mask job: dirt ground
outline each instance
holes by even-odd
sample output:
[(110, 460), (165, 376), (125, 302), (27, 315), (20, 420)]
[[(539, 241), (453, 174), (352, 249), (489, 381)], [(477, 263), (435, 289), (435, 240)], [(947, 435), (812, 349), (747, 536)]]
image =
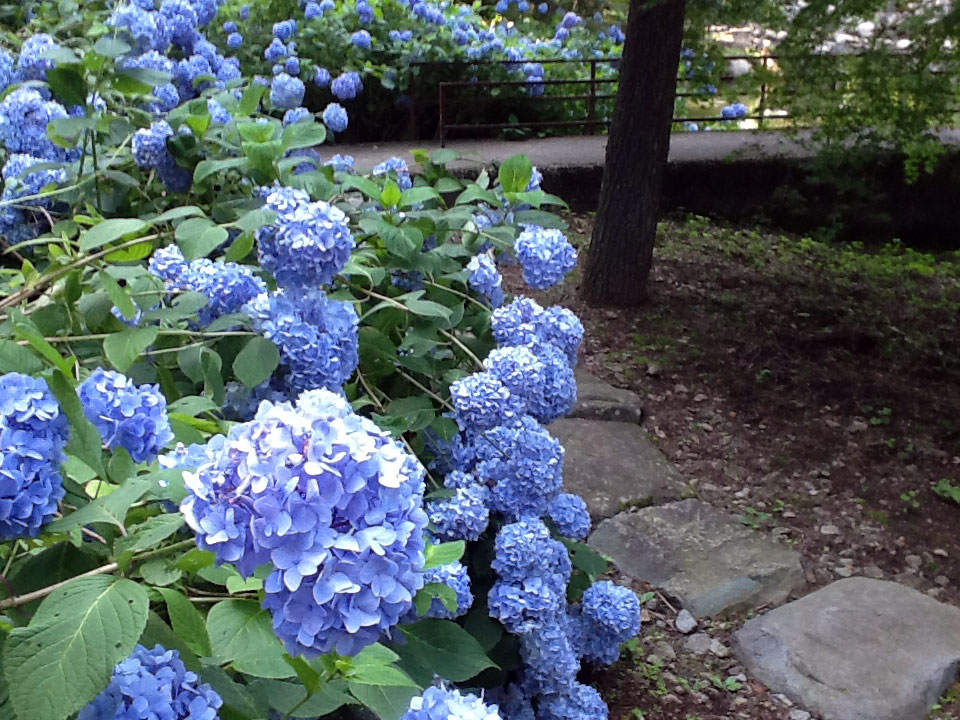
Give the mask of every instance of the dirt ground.
[[(737, 228), (694, 216), (679, 216), (663, 221), (646, 306), (629, 310), (588, 308), (577, 300), (578, 272), (564, 285), (538, 297), (543, 302), (563, 303), (578, 313), (587, 329), (582, 362), (596, 376), (638, 392), (646, 403), (644, 426), (665, 453), (693, 483), (700, 498), (740, 516), (747, 526), (793, 545), (800, 552), (810, 590), (853, 574), (903, 582), (943, 601), (960, 605), (960, 430), (960, 254), (931, 256), (900, 247), (874, 248), (822, 244), (753, 227)], [(710, 720), (720, 718), (803, 718), (802, 711), (745, 677), (732, 656), (695, 655), (683, 649), (685, 639), (672, 625), (675, 613), (661, 596), (649, 596), (643, 637), (614, 668), (597, 677), (615, 719)], [(960, 718), (960, 684), (949, 692), (931, 717)], [(713, 621), (700, 628), (724, 642), (744, 616)], [(572, 216), (570, 238), (584, 247), (591, 229), (591, 216)]]

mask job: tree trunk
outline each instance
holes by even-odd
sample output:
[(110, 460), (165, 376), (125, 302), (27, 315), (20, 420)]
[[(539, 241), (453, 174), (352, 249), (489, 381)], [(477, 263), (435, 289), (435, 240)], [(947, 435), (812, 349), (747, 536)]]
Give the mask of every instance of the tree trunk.
[(667, 161), (686, 0), (631, 0), (625, 45), (620, 67), (620, 82), (606, 149), (605, 165), (597, 215), (586, 265), (581, 295), (587, 303), (600, 305), (633, 306), (640, 304), (646, 298), (646, 284), (652, 261), (662, 180)]

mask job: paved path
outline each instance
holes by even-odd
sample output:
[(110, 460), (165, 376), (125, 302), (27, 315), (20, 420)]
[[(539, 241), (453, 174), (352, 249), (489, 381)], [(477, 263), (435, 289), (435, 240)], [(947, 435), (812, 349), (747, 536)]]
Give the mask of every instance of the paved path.
[[(460, 153), (465, 159), (451, 166), (464, 169), (481, 164), (498, 163), (515, 154), (526, 154), (538, 168), (545, 169), (579, 167), (601, 167), (604, 163), (607, 135), (592, 136), (554, 137), (515, 141), (497, 140), (453, 140), (448, 142), (447, 147)], [(809, 157), (814, 153), (809, 146), (781, 132), (739, 131), (694, 132), (674, 133), (671, 138), (669, 161), (673, 163), (702, 162), (717, 162), (733, 158), (753, 159), (775, 157)], [(353, 154), (359, 169), (368, 170), (385, 158), (395, 155), (411, 160), (407, 152), (413, 148), (437, 149), (440, 143), (434, 142), (403, 141), (386, 143), (373, 143), (338, 146), (337, 152)], [(952, 145), (960, 145), (960, 130), (951, 130), (942, 132), (944, 141)]]

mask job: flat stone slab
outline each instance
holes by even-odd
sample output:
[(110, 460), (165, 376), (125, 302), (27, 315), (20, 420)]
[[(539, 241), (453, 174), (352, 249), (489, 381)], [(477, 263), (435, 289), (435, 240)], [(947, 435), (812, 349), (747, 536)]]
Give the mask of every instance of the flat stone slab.
[(611, 557), (621, 572), (633, 578), (646, 581), (674, 596), (681, 605), (697, 617), (713, 616), (724, 611), (744, 609), (767, 603), (778, 604), (806, 585), (799, 554), (792, 549), (742, 525), (737, 519), (699, 500), (689, 499), (622, 514), (601, 522), (589, 539), (589, 544), (595, 549)]
[(579, 368), (575, 373), (578, 391), (577, 402), (569, 416), (573, 418), (604, 420), (639, 423), (644, 415), (639, 395), (631, 391), (613, 386)]
[(677, 499), (690, 491), (681, 474), (650, 441), (644, 431), (635, 423), (568, 418), (555, 421), (549, 427), (549, 431), (560, 440), (566, 450), (563, 473), (565, 489), (583, 496), (594, 520), (610, 517), (629, 506), (643, 506)]
[(820, 590), (747, 622), (734, 636), (734, 651), (748, 671), (776, 692), (780, 692), (827, 720), (922, 720), (939, 697), (956, 680), (960, 663), (960, 609), (948, 606), (910, 588), (891, 582), (858, 577), (836, 581)]

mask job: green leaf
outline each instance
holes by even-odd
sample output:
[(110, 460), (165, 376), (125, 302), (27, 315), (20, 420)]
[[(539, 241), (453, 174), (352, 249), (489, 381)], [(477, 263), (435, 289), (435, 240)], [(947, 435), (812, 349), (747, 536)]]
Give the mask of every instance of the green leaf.
[(428, 543), (425, 552), (425, 560), (424, 569), (430, 569), (440, 567), (460, 560), (465, 550), (465, 543), (461, 540), (438, 544)]
[(440, 199), (439, 193), (432, 187), (424, 185), (409, 188), (403, 192), (400, 201), (400, 207), (404, 208), (412, 206), (418, 203), (423, 203), (432, 200), (436, 200)]
[(178, 568), (171, 566), (169, 558), (158, 558), (138, 565), (138, 569), (142, 578), (150, 585), (159, 586), (164, 586), (172, 584), (182, 577), (182, 571)]
[(385, 182), (384, 187), (380, 196), (380, 200), (384, 207), (392, 208), (397, 206), (401, 199), (402, 193), (398, 185), (392, 179), (388, 178)]
[(270, 378), (280, 361), (279, 351), (273, 342), (263, 337), (258, 336), (252, 338), (237, 355), (233, 364), (233, 370), (236, 377), (249, 388), (253, 388)]
[(150, 223), (154, 224), (192, 217), (205, 217), (205, 213), (201, 208), (194, 206), (184, 206), (172, 208), (160, 214), (151, 220)]
[(430, 158), (433, 163), (437, 165), (445, 165), (460, 158), (459, 153), (450, 149), (435, 149), (430, 155)]
[(427, 317), (435, 317), (447, 320), (451, 317), (452, 313), (451, 309), (434, 301), (423, 300), (418, 297), (401, 296), (401, 302), (415, 314)]
[(257, 709), (254, 690), (252, 686), (257, 683), (274, 681), (257, 681), (246, 685), (242, 685), (234, 681), (226, 671), (221, 668), (213, 666), (206, 666), (199, 673), (203, 681), (209, 684), (220, 696), (224, 703), (224, 708), (231, 711), (229, 716), (221, 709), (221, 719), (242, 720), (250, 720), (263, 718), (269, 708), (264, 708), (262, 713)]
[(109, 36), (102, 36), (94, 45), (93, 50), (99, 54), (109, 58), (117, 58), (131, 51), (131, 47), (125, 42), (115, 37)]
[(439, 598), (446, 609), (455, 614), (459, 608), (456, 592), (448, 585), (444, 583), (428, 583), (419, 591), (415, 597), (415, 605), (418, 616), (422, 617), (426, 615), (432, 605), (434, 598)]
[(118, 75), (122, 75), (130, 78), (151, 88), (164, 84), (171, 81), (173, 76), (169, 73), (164, 72), (148, 68), (134, 67), (127, 67), (117, 71)]
[(294, 683), (275, 680), (257, 679), (248, 686), (250, 693), (261, 699), (264, 706), (280, 713), (286, 713), (295, 718), (311, 718), (326, 717), (344, 705), (354, 704), (358, 701), (347, 693), (347, 682), (340, 680), (335, 680), (324, 683), (314, 695), (302, 705), (297, 706), (304, 698), (304, 688)]
[(241, 114), (247, 116), (251, 115), (254, 111), (258, 109), (261, 100), (267, 89), (263, 86), (253, 82), (244, 92), (240, 101), (239, 108)]
[(50, 523), (46, 529), (52, 532), (65, 532), (82, 525), (101, 522), (123, 527), (126, 514), (131, 504), (140, 500), (149, 489), (150, 483), (142, 476), (132, 478), (109, 494), (98, 498), (70, 513)]
[(355, 175), (349, 175), (343, 179), (342, 186), (344, 192), (350, 189), (355, 189), (359, 190), (370, 198), (376, 200), (380, 200), (381, 194), (381, 190), (376, 183), (367, 178)]
[(293, 657), (288, 654), (284, 654), (284, 659), (294, 670), (298, 678), (308, 693), (312, 694), (316, 692), (322, 684), (320, 672), (314, 668), (301, 657)]
[(207, 218), (189, 218), (178, 225), (175, 234), (176, 240), (185, 257), (189, 261), (205, 257), (227, 239), (228, 233), (224, 228), (217, 225)]
[(200, 396), (191, 395), (182, 397), (174, 401), (168, 405), (168, 412), (184, 414), (192, 416), (198, 415), (204, 412), (215, 411), (221, 409), (208, 398)]
[(402, 259), (411, 259), (419, 250), (417, 246), (411, 238), (399, 228), (392, 225), (385, 220), (380, 218), (377, 223), (377, 233), (383, 241), (384, 245), (390, 253)]
[(43, 337), (29, 321), (25, 321), (19, 314), (15, 315), (11, 312), (13, 316), (12, 324), (15, 335), (27, 341), (29, 345), (42, 355), (52, 366), (67, 376), (72, 375), (72, 367), (74, 358), (66, 359)]
[(551, 213), (540, 210), (523, 210), (515, 213), (515, 222), (518, 224), (525, 224), (538, 225), (545, 228), (559, 229), (564, 230), (569, 226), (563, 219)]
[(133, 475), (134, 463), (128, 451), (124, 447), (114, 448), (113, 454), (108, 463), (107, 468), (108, 478), (114, 483), (118, 485), (122, 484)]
[(195, 653), (179, 634), (175, 632), (156, 612), (151, 610), (148, 616), (146, 626), (138, 642), (148, 648), (152, 648), (159, 644), (168, 649), (174, 649), (178, 651), (186, 667), (193, 672), (199, 672), (202, 666)]
[(120, 538), (116, 544), (116, 553), (125, 552), (137, 552), (158, 546), (160, 542), (176, 532), (184, 525), (183, 515), (178, 514), (164, 514), (151, 517), (144, 522), (129, 529), (128, 536)]
[(156, 589), (163, 597), (173, 629), (198, 656), (205, 657), (212, 655), (212, 649), (204, 618), (186, 596), (176, 590), (169, 588), (160, 587)]
[(214, 656), (221, 662), (231, 662), (238, 671), (254, 676), (281, 679), (291, 677), (296, 673), (283, 659), (284, 649), (274, 632), (270, 615), (267, 610), (261, 609), (258, 602), (249, 600), (225, 600), (212, 607), (207, 618), (207, 627)]
[(18, 372), (33, 375), (40, 373), (45, 366), (35, 353), (11, 340), (1, 339), (0, 344), (0, 373)]
[(524, 155), (514, 155), (503, 162), (500, 166), (498, 174), (498, 179), (501, 187), (505, 193), (517, 192), (523, 192), (529, 184), (532, 177), (533, 167), (529, 158)]
[(86, 252), (122, 238), (128, 235), (132, 235), (141, 231), (148, 226), (143, 220), (132, 218), (116, 218), (102, 221), (81, 235), (80, 246), (81, 251)]
[(59, 66), (47, 70), (47, 82), (56, 99), (66, 106), (86, 106), (87, 89), (86, 81), (81, 71), (72, 66)]
[(237, 236), (228, 249), (224, 256), (226, 261), (231, 262), (238, 262), (247, 257), (254, 247), (254, 239), (252, 233), (246, 232)]
[(120, 311), (126, 320), (131, 320), (135, 317), (137, 308), (129, 292), (118, 283), (106, 270), (102, 270), (99, 274), (101, 284), (114, 304)]
[(458, 192), (463, 189), (463, 184), (455, 178), (447, 177), (440, 177), (433, 186), (440, 193), (447, 193)]
[(456, 198), (456, 204), (461, 205), (474, 202), (477, 200), (481, 200), (495, 207), (500, 207), (501, 203), (496, 194), (489, 190), (484, 189), (475, 184), (469, 184), (460, 195)]
[(496, 667), (474, 637), (456, 623), (447, 620), (425, 619), (408, 625), (400, 626), (400, 630), (406, 638), (407, 642), (394, 648), (401, 657), (400, 666), (413, 678), (424, 685), (429, 684), (438, 668), (442, 669), (442, 674), (445, 679), (455, 682), (467, 681), (486, 669)]
[(354, 667), (348, 678), (351, 685), (360, 684), (365, 684), (378, 686), (405, 687), (419, 688), (418, 684), (400, 668), (391, 665), (371, 664)]
[(357, 701), (371, 710), (382, 720), (399, 720), (408, 710), (411, 699), (421, 693), (417, 688), (407, 687), (381, 687), (357, 683), (349, 683), (350, 693), (355, 697)]
[(103, 257), (107, 262), (118, 263), (129, 263), (144, 259), (152, 253), (154, 245), (153, 241), (147, 241), (108, 253)]
[(101, 477), (105, 479), (106, 475), (102, 462), (102, 453), (103, 439), (96, 427), (86, 418), (82, 404), (71, 380), (60, 371), (55, 371), (46, 377), (48, 384), (70, 422), (71, 428), (70, 438), (66, 451), (80, 459)]
[(3, 671), (9, 687), (11, 703), (20, 720), (62, 720), (86, 705), (107, 685), (116, 664), (131, 653), (146, 624), (149, 601), (145, 589), (129, 580), (104, 575), (75, 579), (46, 598), (27, 627), (12, 629), (3, 648)]
[(263, 208), (259, 208), (247, 212), (237, 220), (236, 225), (241, 229), (247, 232), (251, 232), (259, 229), (276, 221), (278, 215), (274, 212)]
[(194, 171), (194, 182), (199, 183), (211, 175), (230, 169), (244, 167), (248, 162), (245, 157), (239, 157), (220, 160), (204, 160), (198, 163)]
[(362, 651), (352, 658), (353, 665), (389, 665), (400, 659), (396, 653), (378, 642), (364, 648)]
[(131, 328), (118, 333), (111, 334), (103, 341), (104, 354), (111, 364), (121, 373), (125, 373), (148, 347), (155, 342), (159, 333), (159, 327), (145, 327), (143, 328)]
[(326, 137), (326, 130), (324, 126), (314, 122), (300, 122), (288, 125), (283, 131), (281, 138), (281, 144), (284, 151), (318, 146), (323, 143)]
[(573, 566), (587, 574), (590, 580), (593, 581), (608, 570), (608, 562), (605, 557), (586, 544), (565, 538), (560, 538), (562, 542), (570, 553)]
[(237, 129), (241, 137), (246, 141), (252, 143), (264, 143), (270, 141), (274, 135), (276, 128), (273, 124), (265, 123), (248, 122), (238, 124)]

